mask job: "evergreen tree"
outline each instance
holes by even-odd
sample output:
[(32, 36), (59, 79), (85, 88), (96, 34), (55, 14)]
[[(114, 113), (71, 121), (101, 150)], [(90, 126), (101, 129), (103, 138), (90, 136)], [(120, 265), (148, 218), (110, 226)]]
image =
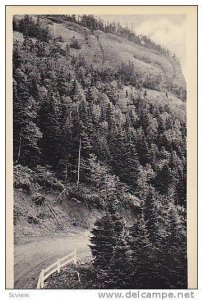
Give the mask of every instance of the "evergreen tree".
[(101, 163), (97, 161), (97, 157), (93, 154), (90, 154), (89, 162), (90, 170), (90, 177), (89, 179), (92, 186), (93, 186), (100, 192), (102, 185), (105, 179), (106, 174), (107, 176), (108, 169), (106, 166), (101, 164)]
[(167, 210), (166, 233), (162, 241), (162, 248), (159, 249), (159, 256), (161, 264), (161, 268), (162, 274), (167, 274), (168, 282), (168, 288), (178, 288), (180, 289), (187, 288), (187, 236), (185, 222), (186, 217), (185, 214), (186, 213), (184, 209), (180, 207), (176, 207), (173, 203), (169, 202), (168, 205)]
[(29, 86), (27, 82), (26, 75), (19, 71), (20, 76), (19, 77), (20, 83), (14, 82), (14, 99), (15, 99), (13, 108), (14, 114), (13, 122), (14, 128), (13, 136), (14, 138), (14, 160), (16, 163), (20, 163), (24, 165), (33, 166), (39, 162), (40, 152), (39, 142), (42, 137), (42, 133), (37, 125), (38, 107), (37, 103), (32, 96), (29, 96)]
[(107, 210), (106, 215), (99, 220), (95, 223), (96, 227), (92, 231), (91, 243), (90, 247), (94, 258), (93, 263), (94, 268), (96, 273), (96, 284), (97, 288), (120, 288), (125, 287), (128, 280), (128, 265), (129, 261), (128, 256), (128, 249), (127, 245), (125, 241), (126, 237), (126, 230), (125, 225), (123, 219), (119, 215), (116, 208), (117, 204), (116, 199), (112, 202), (108, 202), (106, 209)]
[(157, 236), (158, 230), (158, 212), (156, 208), (158, 205), (162, 205), (158, 203), (159, 201), (158, 197), (156, 197), (155, 190), (151, 187), (149, 187), (149, 188), (146, 195), (143, 198), (144, 205), (143, 208), (143, 215), (146, 225), (149, 234), (149, 238), (153, 248), (154, 245), (155, 247), (158, 240), (158, 234)]
[(97, 102), (97, 97), (95, 87), (88, 87), (87, 91), (86, 92), (86, 99), (89, 103), (93, 103)]
[(105, 216), (95, 222), (95, 225), (91, 232), (92, 236), (90, 240), (91, 241), (91, 245), (90, 246), (94, 260), (93, 263), (94, 267), (98, 270), (101, 269), (106, 270), (108, 269), (116, 239), (114, 232), (114, 230), (113, 221), (109, 212)]
[(129, 230), (129, 235), (128, 242), (130, 250), (130, 265), (131, 267), (129, 272), (130, 276), (130, 280), (129, 282), (130, 288), (139, 288), (137, 289), (146, 288), (153, 288), (152, 284), (153, 270), (153, 263), (152, 248), (150, 243), (149, 236), (143, 214), (140, 213), (137, 217), (137, 219), (134, 224)]
[(112, 167), (116, 175), (118, 175), (122, 182), (126, 183), (128, 185), (135, 190), (136, 190), (139, 171), (139, 163), (135, 147), (130, 137), (128, 137), (125, 131), (122, 132), (114, 133), (110, 143), (110, 147), (112, 156)]
[(49, 92), (47, 96), (42, 102), (41, 107), (39, 113), (39, 118), (40, 126), (43, 136), (40, 142), (40, 146), (42, 150), (43, 158), (44, 161), (48, 164), (52, 166), (56, 167), (61, 158), (61, 146), (60, 148), (61, 142), (59, 132), (60, 132), (59, 113), (56, 95), (53, 94), (55, 93)]
[(60, 95), (61, 96), (67, 96), (69, 92), (69, 87), (70, 89), (68, 79), (66, 76), (67, 75), (62, 73), (64, 72), (60, 72), (59, 76), (58, 77), (58, 83), (57, 88)]
[(163, 195), (168, 193), (168, 189), (170, 185), (172, 182), (172, 173), (170, 168), (168, 164), (167, 163), (163, 165), (158, 165), (158, 168), (155, 176), (152, 182), (155, 188)]

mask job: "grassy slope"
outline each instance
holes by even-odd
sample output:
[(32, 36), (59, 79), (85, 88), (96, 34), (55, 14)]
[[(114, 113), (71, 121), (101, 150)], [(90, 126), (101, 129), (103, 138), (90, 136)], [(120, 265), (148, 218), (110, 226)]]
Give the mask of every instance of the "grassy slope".
[[(97, 218), (102, 214), (97, 209), (91, 209), (87, 208), (85, 204), (79, 202), (75, 199), (65, 199), (61, 205), (55, 201), (59, 193), (46, 193), (46, 200), (48, 204), (54, 211), (55, 217), (47, 205), (38, 206), (34, 204), (31, 198), (33, 196), (19, 190), (16, 190), (14, 200), (15, 198), (15, 210), (18, 214), (15, 227), (15, 242), (17, 243), (19, 238), (23, 237), (42, 236), (49, 236), (55, 234), (64, 234), (68, 232), (73, 232), (85, 230), (89, 229), (93, 224), (96, 218)], [(29, 219), (30, 217), (34, 218), (35, 222), (29, 223)]]
[[(82, 26), (68, 22), (63, 22), (63, 24), (57, 24), (49, 20), (47, 25), (52, 33), (54, 37), (61, 36), (63, 39), (65, 45), (74, 35), (81, 45), (81, 50), (71, 49), (72, 54), (77, 55), (82, 54), (89, 64), (103, 65), (113, 67), (120, 65), (121, 61), (127, 62), (129, 61), (133, 62), (136, 68), (140, 71), (147, 74), (159, 74), (162, 78), (166, 78), (171, 81), (182, 87), (185, 87), (185, 81), (180, 69), (173, 60), (151, 49), (136, 44), (126, 39), (109, 33), (105, 33), (97, 30), (93, 32)], [(44, 19), (46, 25), (48, 20)]]
[[(46, 191), (41, 189), (40, 194), (46, 197), (45, 203), (41, 205), (36, 205), (32, 199), (36, 192), (35, 188), (33, 187), (31, 192), (29, 193), (19, 189), (14, 190), (14, 215), (16, 215), (15, 222), (15, 243), (21, 243), (24, 237), (32, 238), (36, 236), (40, 237), (42, 236), (63, 235), (69, 233), (80, 233), (85, 230), (90, 230), (97, 219), (101, 217), (103, 213), (101, 208), (99, 208), (90, 202), (87, 202), (88, 197), (94, 193), (86, 187), (84, 187), (80, 197), (75, 196), (71, 196), (71, 194), (64, 195), (59, 198), (60, 192), (52, 191)], [(135, 210), (138, 205), (137, 198), (133, 198), (129, 198), (127, 207), (120, 207), (119, 209), (126, 220), (128, 224), (132, 224), (135, 214)], [(56, 201), (58, 197), (60, 201)]]
[[(142, 102), (143, 101), (150, 103), (154, 103), (158, 105), (163, 107), (167, 104), (170, 109), (171, 113), (179, 119), (185, 119), (186, 117), (186, 103), (185, 103), (171, 93), (168, 92), (168, 98), (166, 97), (165, 92), (161, 92), (153, 90), (145, 89), (143, 91), (137, 90), (133, 87), (129, 86), (124, 86), (122, 90), (119, 93), (119, 99), (120, 97), (118, 104), (117, 104), (121, 111), (125, 112), (130, 110), (133, 109), (133, 106), (129, 106), (127, 105), (132, 103), (130, 99), (131, 95), (136, 97), (134, 98), (140, 97)], [(145, 99), (144, 96), (144, 91), (148, 92), (147, 93), (147, 97)], [(128, 97), (126, 97), (126, 90), (128, 93)]]
[[(82, 55), (88, 64), (93, 64), (96, 66), (105, 66), (113, 68), (119, 65), (122, 61), (126, 62), (130, 61), (134, 63), (136, 69), (143, 73), (150, 75), (160, 75), (162, 79), (166, 79), (180, 86), (185, 88), (185, 81), (179, 66), (170, 58), (162, 55), (154, 50), (136, 44), (124, 38), (97, 30), (93, 32), (86, 28), (77, 24), (65, 21), (59, 24), (45, 18), (41, 19), (43, 25), (48, 27), (53, 37), (62, 37), (63, 41), (60, 46), (65, 47), (66, 43), (70, 43), (71, 38), (75, 37), (79, 42), (81, 46), (81, 49), (75, 49), (71, 48), (70, 54), (75, 56)], [(22, 41), (23, 39), (21, 34), (14, 32), (14, 39)]]

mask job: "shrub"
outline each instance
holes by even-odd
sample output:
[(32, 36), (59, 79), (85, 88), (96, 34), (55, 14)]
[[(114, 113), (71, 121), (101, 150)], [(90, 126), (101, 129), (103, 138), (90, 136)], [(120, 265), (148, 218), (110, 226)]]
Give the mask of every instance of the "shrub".
[(22, 216), (22, 213), (19, 208), (14, 205), (13, 220), (13, 224), (16, 225), (18, 219), (19, 222), (20, 220), (20, 216)]
[(39, 224), (39, 219), (37, 217), (29, 215), (28, 217), (27, 215), (27, 222), (30, 224)]
[(42, 41), (48, 42), (50, 38), (50, 34), (48, 29), (47, 27), (43, 28), (41, 24), (39, 22), (35, 22), (32, 17), (26, 15), (18, 22), (14, 19), (13, 23), (13, 27), (17, 30), (21, 32), (25, 36), (35, 37), (36, 38)]
[(71, 39), (70, 45), (68, 45), (72, 48), (79, 49), (81, 49), (81, 45), (80, 45), (78, 40), (74, 37)]
[(36, 204), (34, 205), (39, 205), (39, 206), (43, 205), (46, 199), (46, 197), (45, 196), (38, 193), (32, 196), (32, 201)]
[(73, 186), (69, 192), (68, 197), (69, 198), (73, 200), (86, 205), (91, 208), (92, 207), (94, 207), (98, 209), (102, 208), (102, 203), (98, 193), (91, 191), (88, 189), (82, 186), (78, 187), (80, 188), (74, 187)]
[[(14, 188), (16, 189), (20, 189), (27, 192), (31, 192), (31, 188), (41, 187), (55, 190), (62, 191), (64, 188), (63, 184), (55, 177), (55, 173), (47, 169), (47, 167), (43, 167), (38, 165), (34, 171), (33, 171), (27, 167), (21, 165), (17, 165), (15, 166), (14, 167)], [(38, 194), (34, 196), (33, 200), (37, 205), (41, 205), (45, 199), (43, 195)]]
[(64, 40), (62, 36), (60, 35), (54, 39), (57, 43), (58, 42), (64, 43)]
[(40, 212), (37, 216), (37, 218), (42, 219), (46, 219), (44, 218), (50, 215), (48, 215), (44, 212)]
[(55, 177), (55, 173), (50, 170), (47, 169), (47, 167), (43, 167), (39, 165), (38, 165), (35, 170), (34, 177), (34, 182), (38, 184), (42, 187), (46, 188), (50, 188), (56, 190), (62, 191), (64, 188), (63, 184)]
[(18, 165), (14, 166), (13, 174), (14, 176), (14, 188), (17, 189), (21, 189), (27, 192), (30, 192), (31, 190), (31, 186), (33, 182), (32, 179), (33, 175), (33, 171), (27, 167), (25, 167), (21, 165)]

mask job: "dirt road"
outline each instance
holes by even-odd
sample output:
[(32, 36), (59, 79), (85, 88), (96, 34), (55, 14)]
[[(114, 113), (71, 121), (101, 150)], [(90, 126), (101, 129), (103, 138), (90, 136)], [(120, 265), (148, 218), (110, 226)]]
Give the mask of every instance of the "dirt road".
[(77, 259), (79, 259), (90, 256), (91, 254), (88, 246), (89, 242), (89, 234), (90, 233), (86, 232), (82, 234), (77, 234), (63, 237), (43, 238), (37, 238), (29, 244), (19, 245), (15, 245), (14, 258), (14, 273), (15, 289), (23, 289), (36, 288), (37, 283), (40, 272), (42, 268), (45, 268), (56, 261), (57, 258), (61, 258), (69, 253), (75, 249), (77, 250)]

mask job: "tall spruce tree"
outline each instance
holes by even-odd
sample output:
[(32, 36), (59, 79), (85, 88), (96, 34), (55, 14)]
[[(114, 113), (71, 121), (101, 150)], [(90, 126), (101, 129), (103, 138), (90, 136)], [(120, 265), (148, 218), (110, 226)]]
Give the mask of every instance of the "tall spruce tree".
[(14, 115), (13, 122), (14, 130), (13, 134), (14, 140), (14, 159), (15, 163), (31, 166), (32, 167), (39, 163), (40, 155), (41, 150), (39, 146), (39, 142), (42, 137), (42, 134), (37, 124), (38, 110), (39, 106), (33, 97), (29, 95), (29, 90), (25, 74), (20, 72), (21, 76), (19, 80), (21, 79), (20, 83), (14, 82), (14, 102), (13, 109)]
[(39, 114), (39, 120), (40, 126), (43, 136), (40, 142), (41, 150), (42, 148), (43, 159), (45, 162), (51, 166), (56, 167), (61, 158), (61, 150), (62, 150), (60, 146), (61, 145), (60, 132), (60, 124), (59, 120), (60, 113), (57, 101), (57, 97), (53, 92), (49, 92), (47, 96), (43, 99), (40, 109)]
[[(135, 221), (133, 226), (129, 228), (129, 236), (128, 241), (130, 252), (130, 271), (129, 269), (130, 278), (129, 282), (130, 288), (135, 288), (139, 289), (144, 288), (153, 288), (152, 284), (153, 270), (153, 256), (152, 249), (146, 224), (142, 211), (137, 215), (137, 220)], [(141, 211), (144, 209), (141, 207)]]
[(126, 242), (126, 229), (125, 224), (122, 218), (118, 214), (116, 206), (117, 201), (109, 202), (106, 207), (106, 213), (104, 217), (95, 223), (96, 227), (92, 231), (91, 243), (90, 247), (92, 252), (93, 258), (93, 265), (95, 270), (96, 276), (96, 284), (97, 288), (125, 288), (127, 284), (128, 280), (128, 266), (129, 262), (128, 255), (128, 248)]

